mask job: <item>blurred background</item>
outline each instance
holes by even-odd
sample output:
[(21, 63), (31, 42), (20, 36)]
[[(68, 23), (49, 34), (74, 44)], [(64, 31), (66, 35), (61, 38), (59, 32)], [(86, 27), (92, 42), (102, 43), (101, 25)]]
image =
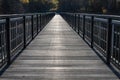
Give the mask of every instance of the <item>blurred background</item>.
[(30, 13), (45, 12), (77, 12), (92, 13), (110, 14), (115, 14), (119, 15), (120, 13), (120, 0), (0, 0), (0, 14), (13, 14), (26, 13)]

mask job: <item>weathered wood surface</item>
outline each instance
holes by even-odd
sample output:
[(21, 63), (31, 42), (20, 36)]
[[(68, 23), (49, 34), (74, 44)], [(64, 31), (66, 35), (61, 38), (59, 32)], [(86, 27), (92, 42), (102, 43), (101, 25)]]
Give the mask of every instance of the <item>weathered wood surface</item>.
[(0, 80), (120, 80), (114, 74), (104, 63), (93, 51), (69, 26), (59, 15), (56, 15), (51, 21), (43, 30), (28, 47), (22, 53), (13, 63), (0, 78)]

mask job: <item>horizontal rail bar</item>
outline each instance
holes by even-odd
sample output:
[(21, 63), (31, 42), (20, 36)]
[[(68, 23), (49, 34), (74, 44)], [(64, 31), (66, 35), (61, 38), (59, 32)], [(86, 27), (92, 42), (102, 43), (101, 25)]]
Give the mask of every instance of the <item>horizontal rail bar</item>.
[(21, 14), (5, 15), (0, 15), (0, 71), (1, 69), (0, 73), (6, 66), (9, 66), (12, 62), (19, 54), (19, 53), (23, 51), (26, 47), (37, 35), (45, 26), (52, 18), (55, 14), (56, 13), (47, 12), (49, 13), (37, 13), (25, 14)]
[[(75, 30), (79, 35), (83, 37), (83, 38), (91, 47), (92, 48), (101, 55), (102, 55), (102, 57), (106, 62), (106, 64), (111, 65), (111, 64), (115, 66), (115, 68), (120, 70), (120, 16), (110, 15), (93, 14), (79, 13), (69, 13), (63, 12), (65, 13), (60, 13), (64, 19), (68, 22), (73, 29), (75, 28), (79, 29), (78, 32)], [(76, 15), (78, 16), (75, 16)]]

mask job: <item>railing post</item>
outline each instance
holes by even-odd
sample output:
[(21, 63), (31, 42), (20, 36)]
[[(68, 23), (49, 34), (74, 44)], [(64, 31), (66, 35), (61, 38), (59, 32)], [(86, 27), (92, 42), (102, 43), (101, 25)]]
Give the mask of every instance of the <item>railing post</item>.
[(33, 29), (35, 28), (33, 28), (34, 26), (33, 22), (34, 24), (34, 19), (33, 21), (34, 17), (33, 14), (31, 19), (32, 23), (31, 26), (32, 24), (32, 31), (31, 29), (32, 33), (31, 32), (32, 36), (32, 39), (34, 39), (34, 33)]
[(73, 17), (74, 16), (70, 15), (71, 17), (70, 21), (71, 27), (72, 29), (73, 27)]
[(108, 27), (107, 40), (107, 64), (110, 65), (111, 55), (111, 47), (112, 35), (112, 19), (110, 17), (108, 20)]
[(38, 22), (39, 24), (38, 20), (39, 21), (38, 17), (39, 17), (37, 13), (37, 34), (40, 32), (38, 30), (40, 29), (38, 28), (39, 26)]
[(72, 29), (74, 29), (74, 17), (72, 13)]
[(42, 27), (41, 20), (42, 20), (41, 17), (42, 17), (40, 13), (40, 32), (41, 30), (41, 25)]
[(78, 33), (80, 36), (79, 30), (80, 32), (80, 15), (78, 15)]
[(94, 16), (92, 16), (91, 19), (91, 48), (93, 48), (93, 36), (94, 24)]
[(6, 19), (6, 28), (5, 26), (6, 30), (6, 43), (7, 41), (6, 45), (7, 51), (6, 49), (7, 53), (7, 64), (10, 65), (11, 63), (11, 57), (10, 52), (11, 54), (10, 47), (10, 18), (8, 16)]
[(42, 17), (43, 19), (43, 14), (41, 14), (41, 31), (42, 29), (43, 24), (43, 20)]
[(75, 19), (74, 17), (75, 21), (74, 19), (75, 23), (74, 21), (74, 29), (76, 32), (77, 23), (76, 25), (77, 19), (76, 21), (77, 17), (77, 14), (74, 15)]
[(26, 48), (26, 16), (23, 16), (23, 23), (24, 35), (24, 48)]
[(85, 15), (83, 15), (83, 39), (85, 39)]

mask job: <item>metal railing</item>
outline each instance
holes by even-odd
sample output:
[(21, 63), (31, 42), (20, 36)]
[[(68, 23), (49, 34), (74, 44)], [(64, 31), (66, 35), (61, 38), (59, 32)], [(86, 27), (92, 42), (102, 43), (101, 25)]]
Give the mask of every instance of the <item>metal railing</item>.
[(53, 13), (34, 13), (32, 14), (23, 14), (7, 15), (1, 15), (0, 18), (0, 69), (1, 69), (8, 65), (6, 64), (10, 65), (10, 64), (14, 59), (21, 51), (25, 49), (25, 48), (37, 35), (44, 27), (52, 18), (55, 14)]
[(99, 55), (103, 57), (103, 58), (109, 66), (110, 64), (114, 65), (117, 69), (120, 69), (120, 16), (110, 15), (105, 15), (93, 14), (77, 13), (60, 13), (63, 17), (77, 33), (88, 43), (91, 47), (92, 48), (98, 53), (99, 53)]

